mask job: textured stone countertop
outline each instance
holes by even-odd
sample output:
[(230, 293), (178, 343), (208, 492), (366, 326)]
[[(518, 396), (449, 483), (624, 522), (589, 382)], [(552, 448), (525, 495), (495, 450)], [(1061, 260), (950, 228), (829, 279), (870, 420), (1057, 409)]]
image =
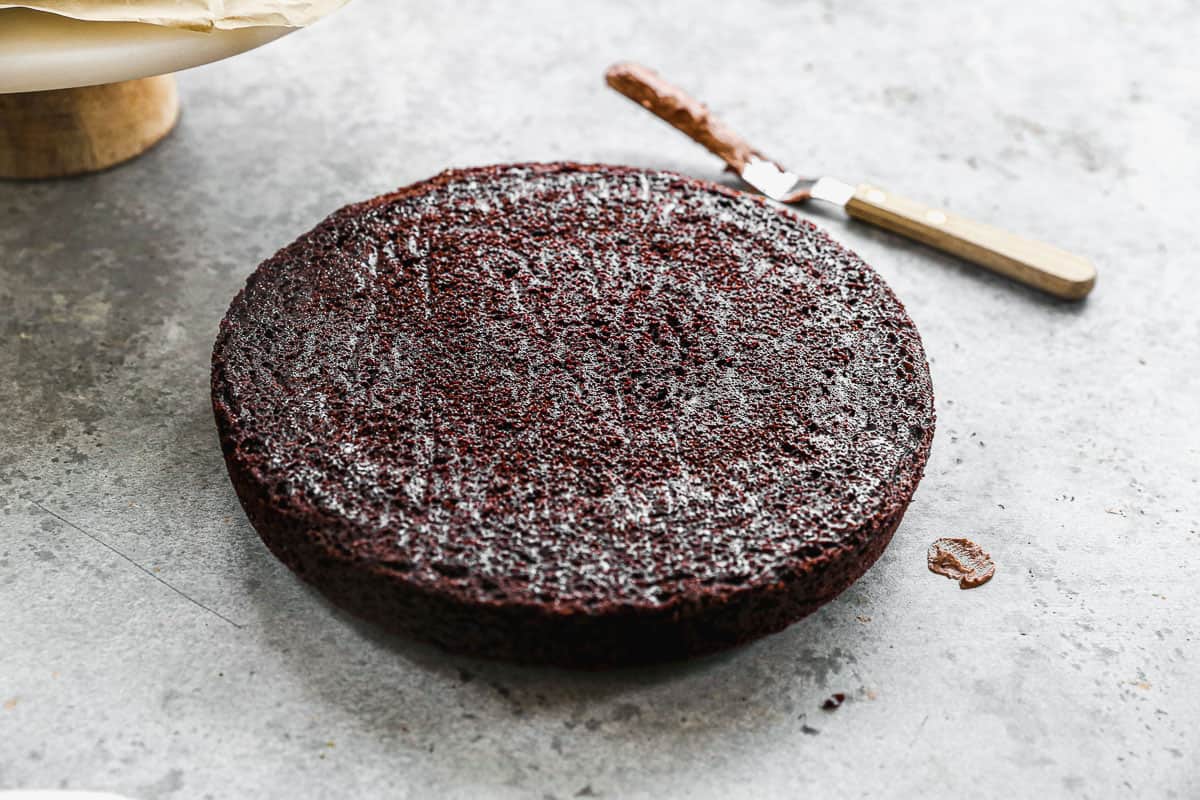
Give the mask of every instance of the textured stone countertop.
[[(116, 790), (135, 798), (314, 797), (615, 797), (1200, 796), (1200, 625), (1200, 264), (1200, 8), (1188, 2), (820, 3), (744, 2), (434, 3), (358, 0), (329, 20), (260, 50), (180, 76), (185, 115), (170, 138), (142, 159), (88, 178), (0, 187), (0, 788), (68, 787)], [(938, 429), (926, 478), (891, 547), (872, 570), (834, 603), (783, 633), (716, 658), (647, 670), (585, 675), (473, 661), (379, 634), (332, 609), (266, 552), (243, 516), (225, 474), (208, 403), (208, 358), (219, 318), (253, 266), (337, 207), (462, 164), (565, 158), (663, 167), (720, 180), (718, 162), (602, 85), (603, 68), (618, 58), (642, 59), (696, 92), (770, 154), (802, 170), (873, 182), (1089, 255), (1101, 270), (1093, 298), (1064, 305), (833, 214), (810, 215), (880, 270), (922, 329), (937, 393)], [(999, 564), (994, 581), (970, 592), (926, 570), (925, 549), (935, 537), (966, 535), (984, 545)], [(836, 691), (848, 697), (837, 711), (820, 707)]]

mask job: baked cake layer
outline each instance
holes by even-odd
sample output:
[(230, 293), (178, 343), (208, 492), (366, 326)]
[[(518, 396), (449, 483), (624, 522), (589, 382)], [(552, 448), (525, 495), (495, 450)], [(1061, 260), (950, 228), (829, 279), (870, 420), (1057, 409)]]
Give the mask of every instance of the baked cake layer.
[(365, 618), (461, 652), (578, 666), (639, 663), (712, 651), (780, 629), (835, 596), (874, 562), (898, 524), (923, 472), (935, 425), (931, 383), (919, 336), (899, 301), (871, 268), (812, 225), (753, 196), (670, 173), (564, 163), (461, 169), (337, 212), (257, 268), (223, 320), (213, 357), (213, 405), (232, 482), (255, 528), (277, 556), (336, 603)]

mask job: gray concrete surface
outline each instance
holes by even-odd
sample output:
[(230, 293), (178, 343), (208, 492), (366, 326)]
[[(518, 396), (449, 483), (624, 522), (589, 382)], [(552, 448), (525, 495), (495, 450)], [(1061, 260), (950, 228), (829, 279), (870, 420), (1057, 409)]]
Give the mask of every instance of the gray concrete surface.
[[(182, 75), (185, 111), (179, 130), (144, 159), (80, 180), (0, 186), (0, 786), (114, 789), (135, 798), (344, 797), (1179, 797), (1200, 797), (1200, 652), (1195, 608), (1200, 574), (1200, 263), (1200, 8), (1193, 2), (785, 3), (781, 2), (435, 3), (358, 0), (329, 21), (251, 54)], [(887, 554), (860, 582), (817, 615), (751, 647), (696, 663), (614, 674), (575, 674), (472, 661), (381, 635), (333, 610), (276, 562), (256, 540), (227, 482), (208, 407), (208, 358), (219, 317), (252, 267), (337, 206), (425, 177), (449, 165), (565, 158), (659, 166), (720, 179), (717, 162), (601, 86), (602, 68), (621, 57), (641, 58), (698, 92), (771, 154), (801, 169), (872, 181), (1091, 255), (1102, 273), (1092, 300), (1063, 306), (892, 237), (828, 215), (819, 220), (881, 270), (908, 306), (925, 336), (938, 396), (939, 427), (926, 480)], [(943, 535), (970, 535), (993, 553), (1000, 569), (991, 584), (968, 593), (924, 568), (926, 545)], [(836, 712), (819, 707), (835, 691), (849, 696)]]

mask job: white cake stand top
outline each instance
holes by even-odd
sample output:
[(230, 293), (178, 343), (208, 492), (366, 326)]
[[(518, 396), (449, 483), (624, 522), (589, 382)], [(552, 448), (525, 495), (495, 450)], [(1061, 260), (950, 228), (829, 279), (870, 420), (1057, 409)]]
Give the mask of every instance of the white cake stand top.
[(252, 49), (285, 35), (295, 29), (282, 27), (257, 27), (199, 32), (140, 23), (80, 21), (53, 14), (22, 9), (0, 9), (0, 93), (31, 92), (112, 83), (168, 73), (220, 60)]

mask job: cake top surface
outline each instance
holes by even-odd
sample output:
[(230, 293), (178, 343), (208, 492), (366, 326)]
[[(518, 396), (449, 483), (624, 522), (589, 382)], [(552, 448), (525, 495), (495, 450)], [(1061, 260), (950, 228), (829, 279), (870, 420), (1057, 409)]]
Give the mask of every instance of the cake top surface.
[(755, 197), (666, 172), (553, 163), (455, 170), (389, 195), (343, 209), (259, 267), (228, 311), (214, 354), (213, 394), (232, 452), (280, 511), (329, 542), (331, 554), (478, 602), (519, 602), (585, 609), (606, 603), (658, 605), (777, 580), (858, 546), (907, 503), (919, 479), (934, 420), (930, 379), (918, 334), (898, 300), (873, 270), (814, 226)]

